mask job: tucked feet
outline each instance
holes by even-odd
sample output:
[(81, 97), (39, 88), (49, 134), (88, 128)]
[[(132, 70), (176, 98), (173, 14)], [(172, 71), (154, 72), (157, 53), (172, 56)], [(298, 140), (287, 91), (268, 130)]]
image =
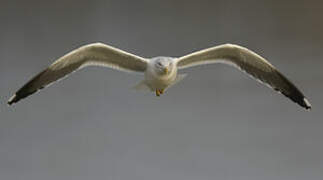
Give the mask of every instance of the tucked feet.
[(161, 94), (159, 90), (155, 90), (156, 94), (156, 96), (160, 96), (160, 94)]
[(163, 88), (162, 90), (158, 90), (158, 89), (154, 92), (156, 92), (156, 96), (159, 96), (164, 93), (164, 92)]
[(164, 92), (163, 88), (162, 90), (159, 90), (160, 94), (163, 94)]

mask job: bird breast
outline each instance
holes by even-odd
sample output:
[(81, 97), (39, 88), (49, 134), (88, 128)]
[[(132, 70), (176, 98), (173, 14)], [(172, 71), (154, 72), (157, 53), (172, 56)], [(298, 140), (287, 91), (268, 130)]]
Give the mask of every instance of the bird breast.
[(157, 70), (152, 69), (155, 67), (149, 66), (148, 67), (145, 73), (145, 78), (148, 85), (151, 86), (152, 89), (164, 89), (166, 88), (174, 82), (176, 78), (177, 72), (177, 71), (174, 67), (168, 74), (162, 75), (159, 74), (155, 71)]

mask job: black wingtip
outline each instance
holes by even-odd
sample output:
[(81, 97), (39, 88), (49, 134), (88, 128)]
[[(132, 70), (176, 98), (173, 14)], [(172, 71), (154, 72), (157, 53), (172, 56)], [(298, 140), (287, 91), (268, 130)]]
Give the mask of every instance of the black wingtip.
[(302, 107), (306, 109), (308, 111), (310, 111), (312, 108), (311, 104), (309, 102), (306, 97), (303, 96), (300, 92), (301, 91), (298, 91), (299, 93), (292, 95), (294, 96), (288, 95), (284, 93), (283, 94), (288, 97), (293, 101), (298, 104)]
[(303, 101), (301, 105), (303, 107), (307, 110), (309, 111), (313, 108), (312, 107), (308, 100), (307, 100), (304, 96)]
[(34, 77), (22, 87), (7, 101), (8, 105), (10, 106), (27, 97), (36, 92), (44, 87), (45, 86), (39, 86), (35, 85), (45, 73), (48, 72), (48, 69), (46, 69)]
[(28, 83), (27, 86), (25, 86), (18, 91), (8, 100), (7, 104), (10, 106), (16, 103), (22, 99), (23, 99), (38, 91), (39, 89), (31, 91), (27, 91), (29, 90), (28, 87)]
[(7, 101), (9, 102), (7, 102), (9, 106), (10, 106), (15, 103), (19, 101), (19, 99), (17, 95), (15, 94)]

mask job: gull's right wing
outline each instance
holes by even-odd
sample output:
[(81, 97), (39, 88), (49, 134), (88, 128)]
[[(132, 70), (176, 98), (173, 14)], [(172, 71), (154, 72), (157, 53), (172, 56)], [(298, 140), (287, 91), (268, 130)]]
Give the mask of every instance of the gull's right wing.
[(33, 78), (28, 82), (21, 88), (9, 99), (8, 104), (10, 105), (17, 102), (22, 99), (32, 94), (58, 80), (79, 69), (87, 66), (94, 65), (102, 66), (120, 70), (136, 72), (144, 72), (148, 64), (148, 60), (144, 58), (137, 56), (101, 43), (94, 43), (87, 45), (83, 46), (67, 54), (60, 58), (47, 68)]

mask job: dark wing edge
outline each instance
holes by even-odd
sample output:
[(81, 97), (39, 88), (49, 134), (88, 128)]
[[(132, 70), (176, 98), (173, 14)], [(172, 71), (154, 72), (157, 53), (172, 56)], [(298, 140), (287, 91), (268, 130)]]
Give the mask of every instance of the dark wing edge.
[(17, 91), (8, 101), (8, 106), (16, 103), (22, 99), (27, 97), (43, 88), (48, 86), (56, 81), (60, 80), (77, 70), (87, 66), (101, 66), (108, 67), (113, 69), (122, 70), (128, 72), (143, 72), (146, 68), (147, 64), (147, 60), (138, 56), (129, 53), (113, 47), (106, 45), (102, 43), (94, 43), (85, 45), (68, 53), (57, 60), (46, 69), (35, 76)]
[(251, 77), (273, 89), (278, 92), (284, 95), (307, 110), (311, 110), (311, 105), (307, 99), (299, 89), (289, 80), (272, 65), (269, 62), (259, 55), (248, 49), (238, 45), (228, 44), (224, 44), (226, 45), (221, 45), (195, 52), (179, 58), (177, 61), (178, 68), (182, 69), (204, 64), (217, 63), (227, 64), (237, 68)]
[(9, 106), (15, 103), (16, 103), (22, 99), (27, 97), (35, 93), (45, 87), (41, 87), (34, 89), (36, 88), (32, 88), (34, 83), (39, 80), (42, 76), (42, 75), (46, 73), (47, 69), (41, 72), (33, 78), (27, 83), (16, 92), (7, 102)]
[(313, 108), (308, 100), (298, 88), (289, 80), (282, 74), (278, 71), (276, 71), (280, 77), (280, 78), (284, 80), (287, 85), (288, 83), (289, 89), (290, 90), (286, 92), (286, 91), (278, 89), (279, 88), (275, 88), (273, 89), (281, 93), (290, 99), (294, 102), (298, 104), (307, 110), (311, 110)]
[(44, 88), (57, 81), (62, 79), (74, 71), (72, 71), (68, 68), (64, 68), (59, 70), (61, 72), (50, 70), (52, 69), (48, 68), (46, 69), (35, 76), (28, 82), (17, 91), (7, 102), (9, 106), (14, 104), (23, 99), (35, 93)]

